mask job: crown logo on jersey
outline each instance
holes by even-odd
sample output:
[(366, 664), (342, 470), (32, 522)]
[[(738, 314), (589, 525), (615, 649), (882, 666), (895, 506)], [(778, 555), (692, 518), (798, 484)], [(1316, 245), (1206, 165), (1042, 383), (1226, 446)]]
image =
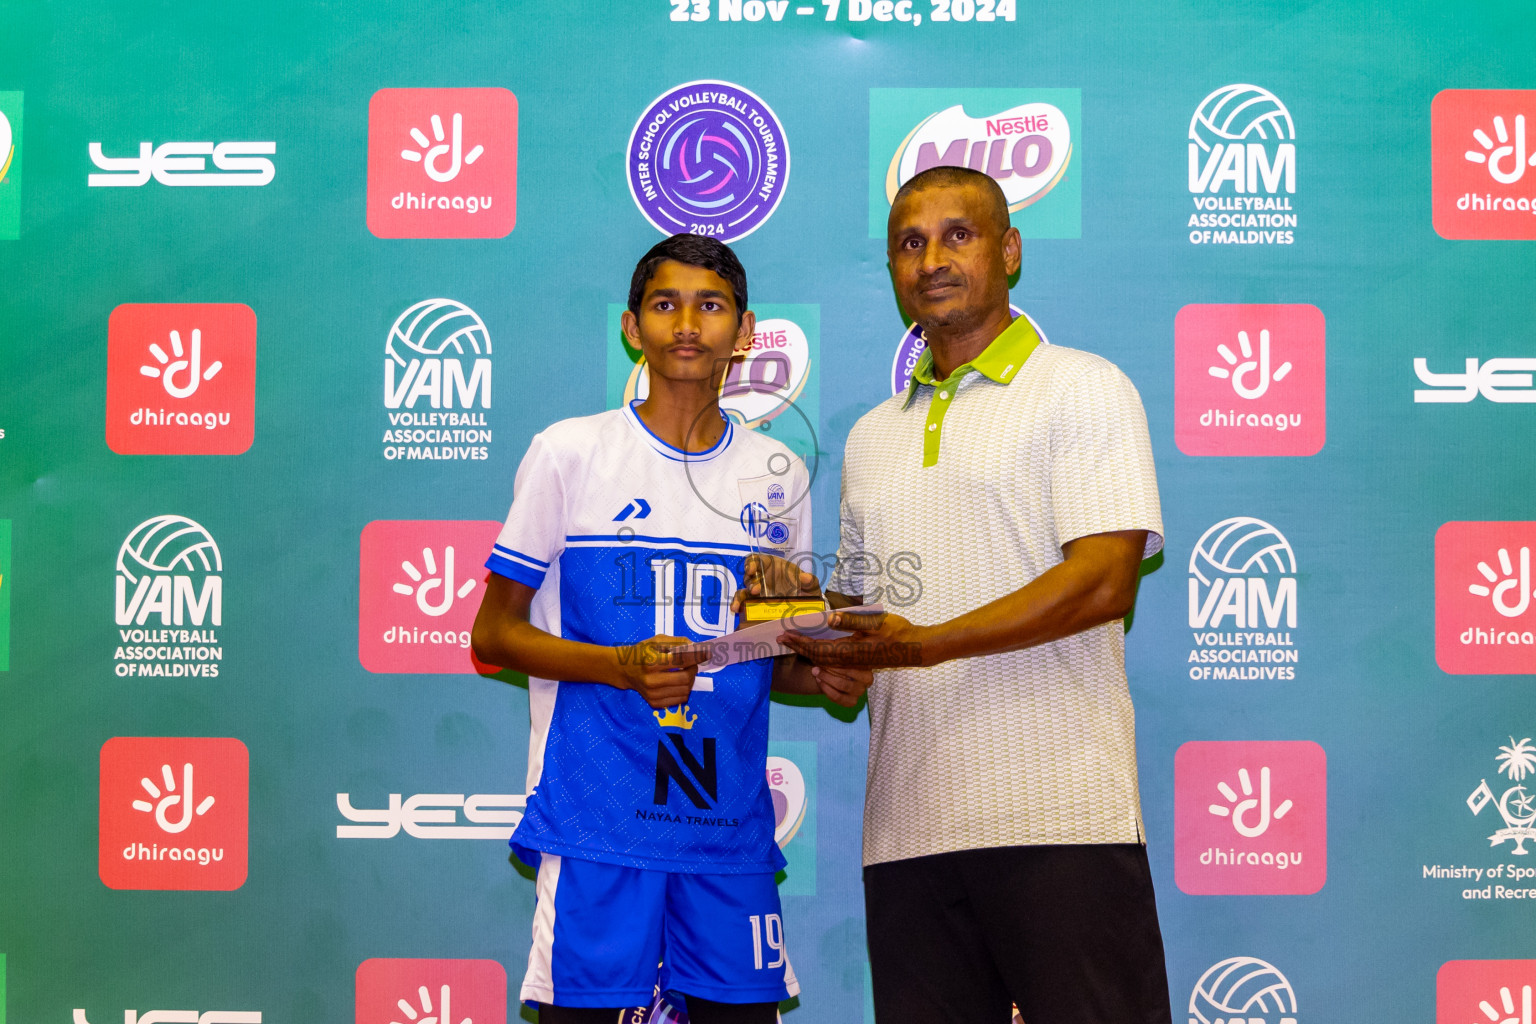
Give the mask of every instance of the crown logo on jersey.
[(691, 729), (697, 720), (697, 715), (689, 715), (690, 709), (688, 705), (680, 705), (673, 708), (666, 709), (664, 713), (660, 711), (653, 711), (653, 715), (661, 728), (675, 727), (683, 729)]

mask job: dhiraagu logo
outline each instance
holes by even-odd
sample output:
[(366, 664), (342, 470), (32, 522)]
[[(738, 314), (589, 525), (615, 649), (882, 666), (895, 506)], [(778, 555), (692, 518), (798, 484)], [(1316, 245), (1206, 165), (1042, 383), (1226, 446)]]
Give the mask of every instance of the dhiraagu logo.
[[(11, 561), (11, 520), (0, 520), (0, 672), (9, 670), (10, 596), (13, 585)], [(0, 1024), (3, 1024), (3, 1003), (0, 1003)]]
[(23, 92), (0, 92), (0, 239), (15, 239), (19, 237), (19, 220), (22, 155), (22, 120)]
[(934, 166), (964, 166), (986, 173), (998, 182), (1008, 200), (1012, 223), (1025, 238), (1081, 238), (1081, 92), (1077, 89), (878, 89), (870, 89), (869, 188), (869, 237), (884, 239), (891, 202), (900, 186), (917, 174)]

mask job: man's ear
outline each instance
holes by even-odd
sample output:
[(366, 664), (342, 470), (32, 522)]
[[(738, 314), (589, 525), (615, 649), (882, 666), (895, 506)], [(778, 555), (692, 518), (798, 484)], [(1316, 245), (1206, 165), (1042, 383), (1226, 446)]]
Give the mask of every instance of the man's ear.
[(1003, 238), (1003, 248), (1005, 268), (1006, 273), (1010, 278), (1019, 271), (1021, 263), (1022, 245), (1020, 233), (1016, 227), (1010, 226)]
[(744, 355), (751, 350), (754, 335), (756, 322), (755, 313), (749, 310), (743, 314), (739, 327), (735, 345), (733, 349), (733, 355)]
[(621, 314), (621, 327), (626, 343), (637, 352), (642, 350), (640, 341), (638, 319), (633, 312), (626, 310)]

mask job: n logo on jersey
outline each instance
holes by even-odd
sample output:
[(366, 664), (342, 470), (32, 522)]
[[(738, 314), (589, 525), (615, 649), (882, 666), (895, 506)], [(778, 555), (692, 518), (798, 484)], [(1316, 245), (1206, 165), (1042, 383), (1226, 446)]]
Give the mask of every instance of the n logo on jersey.
[(709, 809), (718, 798), (718, 778), (715, 737), (702, 738), (701, 757), (695, 757), (682, 735), (668, 734), (657, 743), (654, 804), (666, 805), (669, 800), (671, 783), (676, 783), (677, 787), (698, 809)]

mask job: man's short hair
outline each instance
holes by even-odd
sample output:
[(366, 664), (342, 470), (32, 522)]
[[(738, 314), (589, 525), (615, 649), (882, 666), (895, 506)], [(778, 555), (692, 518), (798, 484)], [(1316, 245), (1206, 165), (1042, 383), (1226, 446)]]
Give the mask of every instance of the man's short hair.
[(748, 304), (748, 291), (745, 270), (732, 249), (718, 239), (680, 232), (671, 236), (652, 247), (638, 262), (632, 277), (628, 298), (628, 310), (638, 317), (646, 285), (661, 263), (669, 260), (708, 270), (718, 275), (731, 286), (739, 324)]
[(1006, 231), (1009, 226), (1009, 215), (1007, 199), (1000, 186), (990, 175), (967, 167), (947, 165), (939, 165), (918, 173), (901, 186), (892, 200), (892, 210), (905, 196), (932, 188), (975, 186), (989, 197), (992, 217), (1000, 233)]

